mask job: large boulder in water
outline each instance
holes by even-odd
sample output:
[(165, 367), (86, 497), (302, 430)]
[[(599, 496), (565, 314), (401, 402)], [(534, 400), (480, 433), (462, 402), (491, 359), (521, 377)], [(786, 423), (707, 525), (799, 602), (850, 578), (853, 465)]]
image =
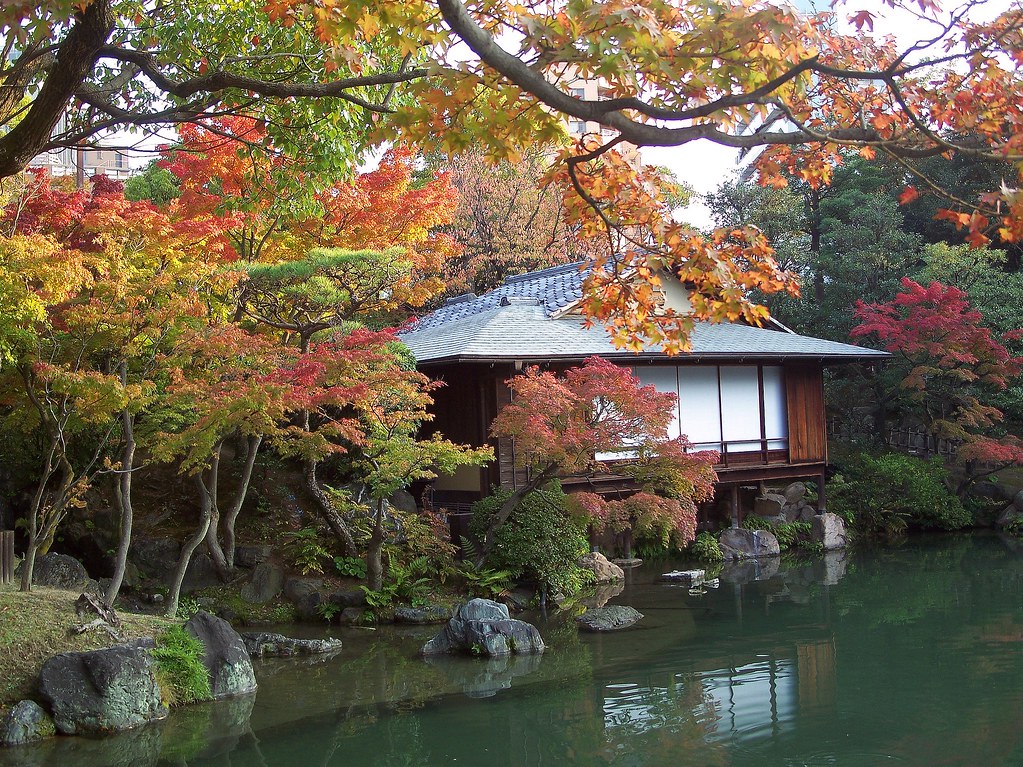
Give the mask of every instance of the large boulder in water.
[(580, 629), (584, 631), (599, 633), (621, 630), (629, 628), (643, 618), (643, 614), (628, 606), (613, 605), (604, 607), (590, 609), (576, 619)]
[(837, 514), (825, 513), (816, 516), (812, 522), (812, 540), (822, 544), (824, 549), (829, 551), (844, 548), (847, 544), (846, 531), (844, 521)]
[(252, 632), (240, 634), (242, 638), (250, 656), (259, 658), (270, 657), (290, 657), (296, 655), (314, 655), (325, 654), (339, 651), (342, 647), (342, 640), (334, 638), (312, 639), (298, 639), (284, 636), (280, 634), (267, 632)]
[(209, 675), (212, 695), (217, 699), (254, 692), (257, 686), (249, 653), (241, 636), (226, 621), (201, 610), (184, 625), (186, 631), (202, 643), (205, 651), (203, 661)]
[(764, 557), (774, 557), (780, 555), (780, 546), (778, 540), (771, 532), (764, 530), (749, 530), (741, 528), (731, 528), (722, 532), (719, 539), (721, 548), (726, 560), (754, 559)]
[(89, 652), (60, 654), (47, 661), (40, 672), (39, 689), (44, 700), (49, 704), (57, 730), (64, 734), (108, 733), (133, 728), (167, 716), (169, 710), (162, 704), (154, 670), (154, 663), (146, 647), (138, 643)]
[(454, 617), (449, 620), (443, 631), (423, 646), (421, 653), (425, 655), (452, 653), (465, 653), (488, 657), (506, 655), (510, 653), (523, 654), (542, 653), (546, 647), (536, 628), (528, 623), (510, 618), (507, 606), (490, 600), (476, 598), (459, 607)]
[(594, 583), (601, 584), (625, 580), (624, 570), (619, 566), (611, 562), (602, 554), (598, 552), (590, 552), (580, 557), (577, 563), (579, 567), (591, 571), (594, 576)]

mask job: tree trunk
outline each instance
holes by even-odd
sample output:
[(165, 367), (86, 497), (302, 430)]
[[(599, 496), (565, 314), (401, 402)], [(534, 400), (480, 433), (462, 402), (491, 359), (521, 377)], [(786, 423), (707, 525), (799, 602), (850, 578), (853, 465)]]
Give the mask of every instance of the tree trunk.
[(356, 556), (357, 548), (354, 539), (345, 522), (333, 507), (323, 489), (319, 486), (316, 474), (318, 462), (310, 460), (305, 463), (304, 477), (307, 491), (316, 503), (318, 511), (341, 545), (345, 556)]
[(256, 458), (263, 439), (263, 435), (249, 436), (246, 445), (246, 459), (241, 478), (232, 503), (223, 520), (223, 538), (224, 542), (223, 551), (228, 569), (234, 570), (235, 549), (236, 545), (235, 525), (247, 494)]
[(215, 448), (211, 462), (209, 473), (209, 481), (206, 487), (206, 495), (210, 499), (209, 524), (205, 539), (208, 552), (218, 577), (223, 583), (229, 579), (227, 561), (219, 540), (219, 526), (220, 514), (218, 502), (219, 488), (219, 466), (223, 442), (222, 440)]
[(194, 552), (206, 537), (210, 525), (212, 508), (212, 500), (200, 473), (195, 476), (195, 481), (198, 489), (200, 500), (200, 521), (196, 532), (185, 541), (180, 552), (169, 594), (166, 612), (166, 617), (172, 618), (176, 616), (182, 583), (188, 566)]
[[(122, 413), (122, 424), (124, 444), (122, 453), (121, 470), (117, 485), (117, 497), (121, 515), (120, 534), (115, 559), (114, 571), (104, 599), (105, 603), (108, 607), (113, 607), (123, 581), (131, 539), (133, 522), (132, 489), (132, 473), (136, 446), (133, 429), (134, 415), (126, 408)], [(122, 383), (124, 383), (124, 373), (122, 368)]]
[(383, 577), (382, 549), (383, 539), (383, 499), (377, 499), (374, 526), (369, 541), (366, 556), (368, 588), (373, 591), (380, 591), (382, 587)]

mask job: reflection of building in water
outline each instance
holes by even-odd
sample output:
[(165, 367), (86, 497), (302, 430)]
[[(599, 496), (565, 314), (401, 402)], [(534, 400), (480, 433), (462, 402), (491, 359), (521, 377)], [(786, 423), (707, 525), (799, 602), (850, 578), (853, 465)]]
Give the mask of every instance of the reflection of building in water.
[(798, 691), (796, 667), (792, 660), (771, 660), (757, 661), (718, 672), (704, 677), (703, 682), (709, 693), (718, 704), (721, 712), (721, 725), (717, 734), (722, 737), (733, 733), (742, 733), (747, 737), (755, 737), (759, 730), (765, 735), (769, 735), (794, 719), (798, 708)]
[(836, 706), (837, 681), (836, 676), (836, 653), (834, 639), (829, 638), (797, 645), (798, 686), (798, 697), (800, 708), (805, 710), (818, 709), (830, 709)]

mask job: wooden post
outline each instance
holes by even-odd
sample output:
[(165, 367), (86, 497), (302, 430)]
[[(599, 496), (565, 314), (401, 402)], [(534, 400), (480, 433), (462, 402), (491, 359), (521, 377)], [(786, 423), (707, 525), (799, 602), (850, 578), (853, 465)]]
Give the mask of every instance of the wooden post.
[(822, 514), (826, 513), (826, 499), (825, 478), (825, 474), (821, 473), (818, 478), (818, 492), (817, 513)]
[(14, 575), (14, 531), (0, 531), (0, 584), (4, 584), (13, 583)]
[(731, 486), (730, 508), (731, 514), (731, 523), (732, 529), (738, 529), (740, 525), (739, 514), (739, 487), (737, 484)]

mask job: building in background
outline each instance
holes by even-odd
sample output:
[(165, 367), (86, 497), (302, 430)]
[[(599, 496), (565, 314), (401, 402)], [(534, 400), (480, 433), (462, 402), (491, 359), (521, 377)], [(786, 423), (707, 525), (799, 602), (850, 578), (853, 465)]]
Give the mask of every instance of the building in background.
[(100, 174), (123, 181), (134, 172), (126, 153), (111, 149), (85, 149), (79, 150), (67, 148), (51, 152), (47, 152), (37, 156), (29, 164), (29, 168), (46, 168), (53, 177), (78, 175), (80, 165), (85, 178)]

